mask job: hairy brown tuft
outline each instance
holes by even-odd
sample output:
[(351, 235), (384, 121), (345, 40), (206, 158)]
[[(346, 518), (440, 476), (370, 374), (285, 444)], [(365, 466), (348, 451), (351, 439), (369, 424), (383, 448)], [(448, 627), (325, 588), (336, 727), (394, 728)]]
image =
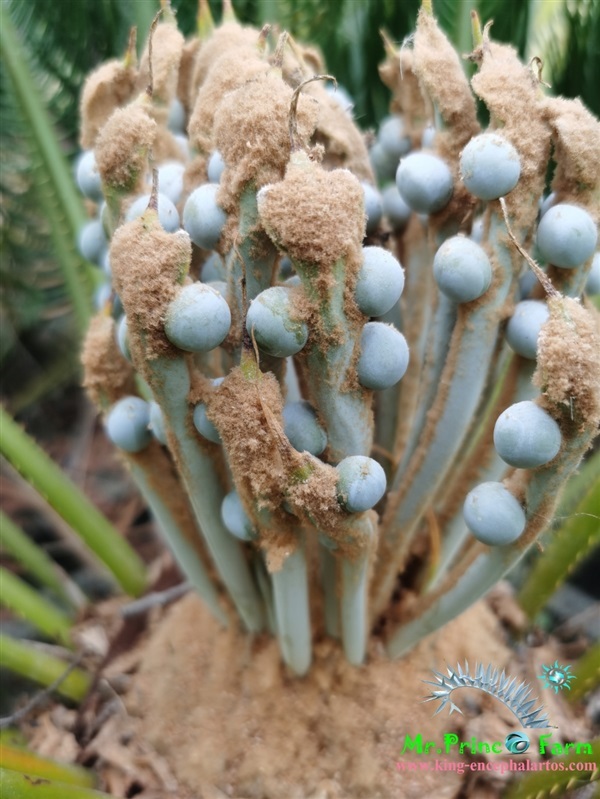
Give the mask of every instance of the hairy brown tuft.
[(209, 73), (223, 54), (231, 50), (237, 51), (252, 48), (256, 54), (259, 37), (259, 31), (253, 28), (241, 26), (234, 22), (228, 22), (215, 29), (209, 39), (203, 42), (198, 52), (190, 86), (191, 95), (189, 101), (190, 108), (194, 108), (199, 90)]
[(323, 166), (330, 169), (343, 168), (350, 170), (361, 180), (375, 183), (366, 145), (362, 134), (355, 124), (351, 116), (345, 111), (337, 100), (330, 96), (321, 82), (314, 82), (307, 85), (303, 92), (318, 99), (319, 109), (318, 120), (313, 142), (324, 146), (325, 152), (323, 159)]
[[(214, 119), (214, 141), (226, 164), (226, 170), (221, 185), (219, 200), (221, 206), (228, 211), (234, 210), (242, 190), (250, 182), (258, 189), (268, 183), (281, 180), (290, 157), (291, 147), (289, 131), (289, 117), (292, 91), (273, 70), (266, 74), (259, 76), (225, 97), (216, 111)], [(297, 123), (299, 140), (306, 145), (315, 128), (318, 112), (317, 103), (304, 96), (300, 96), (297, 109)]]
[(547, 98), (544, 108), (552, 133), (556, 169), (552, 186), (560, 201), (574, 202), (586, 208), (598, 224), (600, 220), (600, 123), (583, 105), (579, 99)]
[(421, 9), (414, 40), (413, 67), (425, 94), (433, 101), (448, 129), (445, 148), (454, 161), (471, 137), (477, 134), (480, 128), (477, 119), (475, 102), (458, 55), (445, 35), (438, 26), (434, 18)]
[(457, 216), (464, 217), (466, 210), (474, 201), (459, 178), (459, 154), (471, 138), (479, 133), (480, 129), (476, 114), (476, 104), (457, 53), (437, 24), (436, 20), (422, 9), (419, 13), (414, 43), (414, 70), (419, 79), (424, 94), (437, 108), (445, 124), (445, 129), (436, 134), (435, 147), (439, 154), (446, 162), (453, 174), (454, 182), (454, 193), (449, 203), (436, 217), (437, 224), (443, 224), (448, 220)]
[(99, 133), (95, 152), (98, 169), (104, 184), (114, 190), (130, 193), (135, 190), (140, 180), (144, 177), (147, 166), (148, 154), (154, 144), (158, 129), (156, 122), (151, 118), (141, 104), (136, 103), (115, 111)]
[(111, 405), (124, 395), (135, 394), (133, 369), (130, 363), (123, 357), (116, 344), (114, 320), (110, 316), (100, 313), (93, 317), (84, 340), (81, 358), (84, 369), (84, 379), (83, 384), (96, 406), (100, 408)]
[(115, 287), (123, 303), (128, 321), (128, 328), (132, 357), (137, 369), (143, 374), (146, 362), (161, 356), (169, 356), (177, 352), (164, 334), (164, 323), (167, 306), (174, 298), (183, 279), (189, 268), (191, 257), (191, 242), (187, 233), (181, 231), (171, 234), (164, 231), (154, 210), (148, 209), (141, 217), (118, 228), (113, 238), (110, 255)]
[[(152, 94), (153, 100), (163, 104), (169, 104), (176, 95), (179, 69), (184, 46), (184, 37), (173, 23), (165, 22), (157, 25), (152, 35)], [(149, 45), (148, 41), (141, 59), (138, 83), (138, 91), (144, 91), (150, 83)]]
[(137, 72), (133, 67), (127, 66), (120, 60), (113, 60), (105, 63), (89, 75), (85, 82), (80, 101), (80, 117), (81, 121), (80, 142), (82, 149), (89, 149), (94, 146), (99, 132), (116, 109), (128, 102), (131, 98), (135, 90)]
[(197, 93), (190, 118), (188, 128), (190, 143), (201, 152), (209, 152), (213, 146), (213, 124), (216, 111), (226, 94), (235, 90), (244, 84), (269, 70), (269, 64), (260, 58), (256, 47), (245, 47), (225, 52), (216, 59), (215, 63)]
[(534, 383), (542, 392), (541, 405), (554, 415), (559, 411), (564, 421), (572, 421), (579, 427), (597, 427), (600, 422), (600, 341), (597, 312), (584, 309), (577, 299), (560, 297), (547, 298), (550, 317), (541, 330), (538, 341), (537, 368), (533, 378)]
[(300, 154), (290, 161), (283, 181), (264, 188), (259, 197), (259, 213), (264, 226), (276, 243), (294, 259), (312, 264), (318, 264), (324, 270), (351, 254), (354, 258), (364, 236), (365, 222), (363, 191), (357, 178), (347, 170), (324, 171), (321, 167)]
[(550, 129), (544, 118), (543, 99), (538, 80), (532, 72), (520, 62), (517, 52), (510, 46), (491, 43), (483, 50), (483, 57), (478, 74), (473, 77), (472, 84), (475, 91), (485, 102), (490, 112), (492, 125), (497, 128), (499, 133), (510, 141), (520, 155), (521, 171), (519, 182), (506, 199), (511, 216), (516, 220), (521, 234), (520, 238), (529, 231), (536, 219), (538, 211), (537, 201), (543, 192), (547, 165), (550, 154)]
[(402, 49), (398, 52), (388, 52), (388, 56), (379, 68), (379, 74), (382, 81), (393, 93), (390, 108), (393, 113), (402, 114), (407, 134), (411, 136), (413, 143), (416, 147), (420, 146), (421, 135), (425, 125), (433, 120), (433, 108), (429, 99), (424, 97), (415, 71), (414, 58), (414, 51), (407, 49)]

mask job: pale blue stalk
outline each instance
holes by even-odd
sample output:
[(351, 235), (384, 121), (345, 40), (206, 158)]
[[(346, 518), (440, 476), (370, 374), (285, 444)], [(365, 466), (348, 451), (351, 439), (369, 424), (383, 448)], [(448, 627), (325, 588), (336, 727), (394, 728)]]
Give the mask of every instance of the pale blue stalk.
[(596, 431), (587, 429), (577, 437), (566, 442), (560, 455), (552, 464), (532, 472), (527, 489), (524, 505), (526, 509), (527, 525), (524, 533), (514, 544), (503, 547), (487, 547), (458, 578), (451, 588), (444, 590), (444, 584), (432, 595), (430, 601), (423, 601), (422, 610), (413, 620), (401, 626), (391, 635), (388, 645), (388, 651), (391, 657), (399, 657), (408, 651), (420, 640), (453, 619), (482, 597), (508, 572), (513, 568), (535, 542), (538, 536), (547, 526), (543, 523), (553, 515), (550, 505), (555, 504), (561, 490), (570, 474), (576, 470)]
[(179, 567), (186, 578), (219, 622), (226, 626), (229, 621), (220, 601), (219, 594), (209, 573), (178, 523), (168, 505), (168, 498), (163, 498), (154, 488), (145, 470), (133, 460), (128, 460), (132, 476), (158, 524), (158, 528), (169, 547)]
[[(433, 578), (426, 588), (427, 593), (436, 588), (457, 555), (468, 536), (469, 532), (465, 525), (461, 506), (457, 513), (446, 526), (442, 543), (440, 559)], [(497, 407), (497, 399), (511, 363), (515, 363), (512, 352), (507, 351), (499, 370), (499, 374), (495, 382), (495, 390), (491, 395), (487, 404), (488, 408), (483, 411), (481, 423), (473, 436), (463, 458), (467, 469), (489, 421), (488, 417), (491, 410)], [(510, 404), (527, 400), (533, 400), (538, 394), (538, 390), (533, 386), (532, 378), (536, 363), (520, 357), (517, 362), (518, 374), (515, 392), (510, 400)], [(509, 467), (491, 446), (489, 460), (486, 466), (478, 475), (476, 482), (500, 481)], [(447, 484), (444, 498), (448, 497), (460, 480), (460, 475), (456, 481), (451, 481)]]
[(397, 487), (415, 449), (426, 422), (427, 414), (434, 401), (437, 393), (457, 315), (457, 304), (438, 291), (438, 301), (432, 325), (433, 333), (429, 348), (425, 356), (425, 361), (422, 365), (422, 372), (418, 396), (420, 400), (411, 423), (409, 434), (402, 455), (402, 459), (395, 475), (394, 484)]
[[(377, 538), (374, 515), (370, 512), (357, 515), (346, 529), (345, 537), (347, 543), (353, 551), (352, 555), (338, 555), (334, 564), (336, 568), (331, 570), (331, 581), (328, 585), (325, 597), (327, 614), (327, 600), (329, 599), (329, 625), (335, 632), (341, 624), (342, 645), (348, 661), (354, 665), (362, 665), (365, 656), (370, 626), (368, 608), (370, 565), (373, 545)], [(319, 536), (323, 550), (330, 549), (330, 557), (335, 558), (335, 553), (339, 546), (338, 541), (321, 532)], [(334, 616), (333, 601), (337, 596), (337, 584), (338, 576), (340, 585), (339, 608), (338, 613)]]
[[(376, 405), (375, 422), (375, 442), (379, 449), (375, 449), (374, 455), (384, 468), (388, 479), (395, 472), (396, 464), (394, 460), (394, 444), (396, 440), (400, 414), (399, 416), (400, 399), (404, 381), (400, 380), (395, 385), (377, 392), (375, 398)], [(393, 308), (378, 320), (393, 325), (399, 330), (403, 330), (401, 306), (401, 298)]]
[(369, 455), (372, 444), (372, 421), (370, 417), (370, 409), (363, 390), (349, 390), (345, 385), (352, 363), (356, 342), (357, 332), (350, 327), (344, 312), (344, 298), (346, 275), (346, 266), (341, 258), (331, 269), (332, 286), (325, 301), (316, 291), (313, 284), (313, 273), (321, 267), (317, 265), (309, 267), (297, 262), (293, 263), (301, 279), (306, 295), (310, 300), (320, 302), (321, 322), (329, 335), (337, 330), (342, 343), (330, 345), (324, 350), (310, 340), (302, 354), (305, 366), (304, 373), (311, 402), (317, 408), (326, 428), (331, 462), (335, 463), (350, 455)]
[(263, 557), (257, 552), (252, 559), (252, 563), (253, 573), (265, 606), (266, 612), (267, 625), (269, 632), (273, 635), (277, 635), (277, 623), (274, 609), (272, 585), (270, 579)]
[(421, 457), (419, 448), (408, 466), (403, 486), (393, 485), (401, 493), (391, 497), (389, 508), (383, 521), (385, 557), (376, 580), (377, 585), (374, 602), (375, 613), (380, 613), (387, 604), (392, 593), (396, 577), (404, 562), (419, 524), (428, 507), (432, 505), (436, 493), (452, 467), (462, 446), (484, 391), (488, 378), (488, 369), (497, 341), (500, 314), (514, 282), (514, 275), (511, 254), (505, 242), (506, 233), (502, 216), (494, 212), (490, 227), (490, 243), (496, 251), (500, 275), (497, 284), (473, 309), (462, 308), (453, 336), (449, 354), (450, 360), (446, 365), (440, 381), (448, 387), (441, 391), (432, 409), (431, 429), (423, 431), (427, 447)]
[(563, 295), (575, 298), (580, 297), (584, 291), (588, 275), (590, 271), (592, 263), (591, 257), (585, 264), (575, 269), (564, 269), (560, 270), (560, 281), (557, 281), (555, 286)]
[(338, 592), (337, 581), (337, 560), (329, 548), (329, 547), (320, 542), (319, 547), (320, 570), (321, 582), (323, 588), (324, 604), (324, 614), (325, 630), (328, 635), (333, 638), (339, 638), (340, 634), (339, 602), (337, 592)]
[[(228, 283), (230, 299), (237, 309), (238, 318), (244, 322), (245, 318), (243, 303), (242, 280), (246, 281), (246, 299), (248, 304), (261, 292), (271, 286), (277, 250), (262, 229), (257, 209), (256, 186), (251, 182), (244, 189), (240, 197), (240, 211), (239, 236), (227, 259)], [(261, 250), (261, 255), (257, 258), (257, 250)]]
[(369, 536), (369, 541), (354, 559), (347, 557), (343, 558), (340, 563), (341, 577), (341, 597), (340, 609), (343, 647), (346, 657), (351, 664), (357, 666), (361, 665), (364, 660), (369, 630), (368, 603), (368, 595), (372, 542), (376, 540), (370, 519), (366, 518), (363, 525)]
[[(350, 455), (369, 455), (372, 446), (373, 426), (367, 391), (349, 389), (345, 384), (351, 369), (356, 343), (357, 332), (348, 321), (345, 314), (345, 300), (346, 264), (341, 258), (332, 267), (332, 285), (325, 299), (315, 290), (313, 282), (314, 272), (320, 266), (295, 263), (296, 269), (301, 278), (305, 292), (310, 299), (319, 303), (321, 311), (321, 321), (326, 333), (338, 332), (341, 342), (321, 349), (319, 343), (309, 342), (303, 353), (304, 376), (307, 383), (310, 399), (317, 408), (327, 430), (329, 458), (335, 463)], [(368, 587), (366, 579), (350, 578), (357, 570), (347, 556), (339, 556), (338, 564), (342, 578), (340, 602), (340, 618), (346, 621), (342, 625), (342, 639), (345, 651), (351, 652), (354, 663), (361, 663), (365, 656), (367, 635), (366, 612)], [(325, 597), (330, 609), (331, 629), (336, 629), (331, 605), (336, 583), (325, 586)], [(372, 534), (370, 518), (368, 519), (369, 538)], [(320, 531), (327, 541), (327, 531)], [(357, 523), (361, 526), (365, 523), (361, 520)]]
[(406, 283), (401, 300), (403, 331), (408, 343), (410, 355), (408, 369), (400, 384), (400, 399), (397, 413), (398, 423), (395, 439), (391, 444), (394, 455), (397, 459), (407, 451), (407, 444), (413, 431), (413, 421), (420, 405), (420, 389), (423, 365), (427, 344), (432, 308), (435, 302), (436, 290), (432, 267), (434, 252), (428, 241), (426, 231), (411, 248), (406, 265)]
[(288, 356), (285, 360), (285, 395), (286, 403), (297, 402), (303, 399), (302, 397), (297, 374), (293, 358)]
[(264, 628), (264, 609), (250, 572), (243, 548), (226, 529), (221, 521), (220, 510), (223, 497), (223, 489), (216, 475), (210, 456), (204, 452), (193, 430), (190, 416), (191, 410), (187, 398), (190, 388), (190, 378), (187, 365), (183, 357), (171, 358), (162, 357), (147, 363), (150, 380), (156, 399), (161, 407), (171, 434), (169, 440), (200, 528), (219, 574), (248, 630), (256, 633)]
[(306, 556), (302, 537), (298, 536), (296, 549), (286, 557), (281, 569), (271, 574), (272, 581), (277, 631), (280, 647), (284, 660), (296, 675), (303, 676), (308, 672), (311, 664), (312, 638), (311, 633)]
[[(297, 676), (303, 676), (308, 670), (312, 661), (312, 642), (308, 588), (308, 576), (304, 537), (298, 526), (294, 531), (295, 536), (294, 551), (286, 557), (281, 568), (270, 573), (270, 583), (269, 574), (264, 565), (260, 567), (255, 561), (255, 574), (263, 579), (258, 584), (266, 604), (268, 624), (273, 633), (277, 635), (283, 659)], [(261, 509), (256, 502), (254, 508), (259, 529), (273, 529), (277, 524), (269, 510)], [(256, 561), (262, 561), (262, 555), (256, 554)]]

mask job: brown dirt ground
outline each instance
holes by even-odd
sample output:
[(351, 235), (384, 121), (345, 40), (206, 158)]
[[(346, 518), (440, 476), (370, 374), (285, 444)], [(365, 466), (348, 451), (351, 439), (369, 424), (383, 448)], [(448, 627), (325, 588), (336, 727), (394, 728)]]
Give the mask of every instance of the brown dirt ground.
[(336, 644), (325, 640), (315, 646), (313, 669), (305, 679), (295, 679), (282, 667), (276, 642), (269, 638), (252, 639), (218, 627), (196, 596), (189, 595), (167, 612), (149, 641), (142, 663), (125, 700), (130, 717), (136, 717), (135, 733), (169, 763), (175, 777), (196, 796), (205, 798), (230, 797), (237, 799), (367, 799), (456, 798), (464, 780), (455, 772), (401, 774), (396, 766), (406, 734), (422, 733), (424, 740), (440, 740), (445, 732), (456, 729), (455, 715), (448, 719), (445, 711), (434, 718), (435, 705), (421, 702), (428, 690), (421, 680), (431, 678), (429, 671), (466, 658), (473, 664), (479, 659), (503, 667), (510, 658), (497, 617), (482, 602), (399, 661), (388, 661), (377, 644), (372, 645), (367, 666), (359, 669), (348, 666)]

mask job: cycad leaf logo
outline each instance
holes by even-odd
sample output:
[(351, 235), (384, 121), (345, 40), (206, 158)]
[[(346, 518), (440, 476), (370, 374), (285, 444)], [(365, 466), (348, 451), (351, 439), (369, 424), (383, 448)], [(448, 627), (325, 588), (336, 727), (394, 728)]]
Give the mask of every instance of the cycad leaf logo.
[(468, 661), (463, 664), (458, 663), (456, 669), (448, 667), (445, 675), (436, 671), (432, 672), (436, 681), (422, 681), (436, 689), (423, 701), (438, 701), (440, 704), (434, 715), (449, 707), (449, 714), (455, 711), (462, 713), (460, 709), (451, 699), (452, 693), (461, 688), (476, 688), (498, 699), (515, 715), (523, 728), (546, 728), (551, 726), (542, 704), (535, 708), (537, 700), (531, 697), (532, 689), (528, 683), (522, 682), (490, 665), (476, 664), (473, 675), (469, 671)]

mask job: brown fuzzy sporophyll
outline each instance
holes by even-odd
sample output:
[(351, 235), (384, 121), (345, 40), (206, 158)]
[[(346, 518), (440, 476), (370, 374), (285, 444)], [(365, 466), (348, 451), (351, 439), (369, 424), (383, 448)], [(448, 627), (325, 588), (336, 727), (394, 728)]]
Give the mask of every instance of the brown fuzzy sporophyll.
[[(106, 64), (89, 77), (81, 97), (81, 140), (90, 170), (98, 173), (103, 200), (83, 174), (79, 186), (98, 205), (87, 240), (99, 236), (94, 258), (109, 266), (104, 293), (84, 346), (85, 384), (105, 418), (108, 434), (123, 454), (181, 569), (220, 623), (277, 635), (284, 661), (297, 676), (309, 670), (314, 642), (325, 636), (339, 641), (351, 665), (363, 664), (370, 640), (381, 635), (394, 658), (473, 604), (519, 561), (550, 523), (561, 491), (591, 446), (600, 421), (600, 349), (598, 317), (585, 285), (596, 250), (600, 200), (600, 125), (578, 100), (553, 99), (545, 93), (535, 70), (520, 62), (513, 48), (491, 41), (486, 28), (471, 57), (478, 67), (471, 82), (431, 12), (420, 10), (412, 48), (396, 49), (388, 40), (380, 76), (392, 91), (391, 112), (370, 152), (348, 110), (327, 89), (319, 57), (284, 33), (280, 38), (230, 21), (186, 43), (169, 8), (154, 23), (139, 66), (130, 47), (124, 61)], [(550, 200), (539, 211), (551, 151), (557, 163)], [(476, 114), (477, 97), (487, 105), (491, 123), (482, 132)], [(530, 256), (534, 243), (545, 258), (541, 266)]]

